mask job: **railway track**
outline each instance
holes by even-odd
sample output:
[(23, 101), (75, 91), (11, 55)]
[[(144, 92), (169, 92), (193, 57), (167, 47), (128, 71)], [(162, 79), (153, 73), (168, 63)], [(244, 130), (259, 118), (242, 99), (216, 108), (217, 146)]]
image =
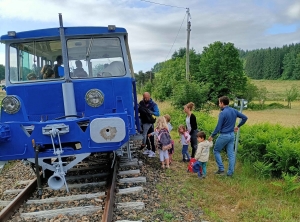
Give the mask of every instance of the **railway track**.
[(143, 184), (147, 183), (146, 177), (140, 176), (140, 169), (142, 162), (137, 159), (135, 154), (135, 149), (132, 148), (132, 153), (128, 154), (133, 158), (130, 161), (126, 156), (116, 159), (113, 169), (110, 162), (105, 158), (101, 158), (98, 156), (94, 156), (81, 163), (75, 168), (69, 171), (66, 177), (70, 193), (67, 193), (64, 187), (57, 191), (52, 190), (44, 184), (42, 198), (37, 198), (36, 180), (18, 182), (26, 186), (22, 189), (15, 189), (3, 191), (3, 195), (14, 195), (12, 200), (0, 201), (0, 206), (8, 205), (0, 212), (0, 221), (33, 221), (47, 221), (51, 222), (62, 221), (100, 221), (104, 222), (115, 221), (121, 222), (130, 221), (142, 221), (140, 220), (129, 220), (133, 215), (127, 212), (135, 212), (143, 210), (145, 207), (143, 200), (132, 200), (133, 195), (143, 193)]

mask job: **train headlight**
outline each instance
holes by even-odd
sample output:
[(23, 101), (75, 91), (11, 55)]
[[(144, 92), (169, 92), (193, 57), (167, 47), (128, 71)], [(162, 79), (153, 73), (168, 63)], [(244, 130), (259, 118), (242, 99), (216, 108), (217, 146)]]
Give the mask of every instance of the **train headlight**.
[(2, 107), (5, 112), (9, 114), (14, 114), (18, 112), (20, 110), (21, 104), (18, 98), (14, 96), (7, 96), (3, 98), (2, 103)]
[(96, 89), (92, 89), (88, 91), (85, 96), (85, 99), (88, 105), (92, 107), (98, 107), (102, 105), (104, 101), (104, 95), (101, 90)]

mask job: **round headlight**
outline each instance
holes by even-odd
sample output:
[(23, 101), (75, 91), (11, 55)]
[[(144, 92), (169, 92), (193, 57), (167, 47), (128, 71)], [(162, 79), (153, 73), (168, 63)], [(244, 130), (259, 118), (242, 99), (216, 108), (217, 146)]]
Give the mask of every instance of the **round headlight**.
[(2, 103), (2, 107), (5, 112), (9, 114), (14, 114), (18, 112), (20, 110), (21, 104), (19, 100), (19, 99), (14, 96), (7, 96), (3, 98)]
[(97, 89), (92, 89), (88, 91), (85, 96), (85, 99), (88, 105), (92, 107), (98, 107), (102, 105), (104, 101), (104, 96), (102, 92), (103, 91), (101, 91)]

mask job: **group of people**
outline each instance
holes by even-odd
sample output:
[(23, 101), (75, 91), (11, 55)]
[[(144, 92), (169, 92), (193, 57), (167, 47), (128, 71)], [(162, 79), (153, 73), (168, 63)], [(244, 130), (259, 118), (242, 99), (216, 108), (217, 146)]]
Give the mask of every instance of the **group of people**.
[[(55, 64), (52, 69), (52, 66), (47, 64), (42, 67), (40, 74), (40, 76), (38, 76), (34, 73), (30, 73), (27, 75), (27, 79), (29, 80), (46, 79), (51, 79), (58, 78), (62, 77), (62, 74), (60, 74), (59, 69), (59, 67), (61, 67), (63, 63), (63, 57), (60, 55), (56, 57), (56, 64)], [(88, 77), (88, 75), (86, 71), (82, 68), (82, 63), (80, 60), (76, 60), (75, 63), (76, 67), (73, 71), (72, 75), (73, 77), (84, 78)]]
[[(209, 157), (210, 150), (213, 146), (213, 138), (218, 134), (213, 150), (214, 155), (218, 169), (214, 174), (225, 175), (225, 171), (220, 152), (226, 147), (227, 156), (229, 161), (227, 176), (231, 177), (234, 172), (235, 159), (234, 142), (235, 137), (233, 132), (237, 132), (242, 125), (244, 125), (248, 118), (243, 114), (234, 109), (229, 106), (229, 99), (226, 95), (219, 98), (219, 106), (221, 110), (217, 125), (208, 139), (204, 131), (198, 131), (197, 121), (196, 117), (192, 112), (195, 106), (192, 102), (189, 103), (184, 106), (184, 111), (186, 114), (185, 125), (179, 125), (178, 130), (182, 147), (182, 162), (189, 162), (193, 158), (197, 161), (196, 164), (201, 169), (197, 173), (199, 178), (201, 179), (206, 177), (206, 167)], [(160, 160), (162, 164), (162, 168), (169, 168), (172, 161), (172, 156), (174, 152), (174, 142), (171, 138), (170, 133), (172, 126), (170, 122), (171, 118), (168, 114), (161, 116), (157, 105), (151, 98), (150, 93), (145, 92), (142, 99), (139, 104), (139, 111), (143, 134), (143, 141), (140, 149), (148, 148), (142, 153), (154, 158), (156, 154), (156, 149), (154, 139), (155, 135), (157, 139), (157, 146), (159, 153)], [(191, 155), (189, 155), (188, 148), (190, 143), (192, 150)], [(237, 117), (241, 119), (237, 126), (235, 126)], [(156, 122), (156, 128), (154, 128), (155, 117), (157, 117)]]

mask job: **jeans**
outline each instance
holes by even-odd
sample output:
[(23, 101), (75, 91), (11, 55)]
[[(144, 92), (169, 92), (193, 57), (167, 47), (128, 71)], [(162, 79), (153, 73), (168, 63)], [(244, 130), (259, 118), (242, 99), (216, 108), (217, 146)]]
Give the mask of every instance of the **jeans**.
[(199, 161), (200, 167), (202, 168), (202, 172), (201, 176), (206, 176), (206, 172), (207, 172), (206, 168), (207, 162), (203, 162)]
[(194, 130), (192, 134), (191, 135), (191, 139), (190, 139), (192, 150), (192, 152), (191, 157), (194, 158), (197, 150), (197, 144), (198, 146), (197, 136), (198, 130)]
[(224, 167), (220, 153), (225, 146), (227, 150), (227, 156), (229, 161), (229, 165), (227, 173), (227, 175), (232, 175), (234, 172), (235, 159), (234, 146), (234, 141), (235, 135), (234, 137), (234, 132), (230, 133), (224, 134), (220, 134), (216, 141), (213, 152), (214, 152), (215, 159), (219, 169), (219, 171), (224, 171)]
[(153, 124), (147, 123), (143, 124), (142, 123), (143, 133), (143, 144), (145, 145), (146, 144), (148, 132), (152, 125)]
[(190, 156), (188, 152), (188, 145), (183, 145), (182, 147), (182, 151), (183, 159), (184, 161), (186, 156), (188, 159), (189, 160), (190, 160)]

